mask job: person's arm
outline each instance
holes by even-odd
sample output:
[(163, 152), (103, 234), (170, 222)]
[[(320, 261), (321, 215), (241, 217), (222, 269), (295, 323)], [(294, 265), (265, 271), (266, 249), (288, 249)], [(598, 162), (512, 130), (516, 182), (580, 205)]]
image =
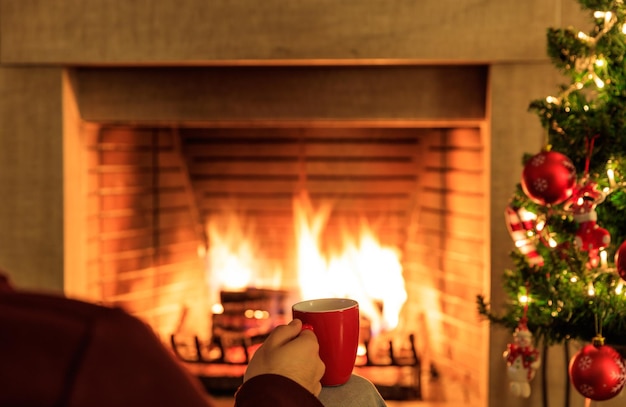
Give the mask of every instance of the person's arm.
[(244, 382), (235, 396), (235, 406), (239, 407), (256, 406), (254, 407), (271, 406), (279, 407), (283, 406), (318, 407), (323, 406), (317, 397), (321, 390), (320, 380), (324, 372), (325, 367), (319, 356), (319, 346), (315, 334), (309, 330), (302, 330), (302, 322), (295, 318), (291, 323), (277, 327), (255, 353), (247, 367), (244, 377)]

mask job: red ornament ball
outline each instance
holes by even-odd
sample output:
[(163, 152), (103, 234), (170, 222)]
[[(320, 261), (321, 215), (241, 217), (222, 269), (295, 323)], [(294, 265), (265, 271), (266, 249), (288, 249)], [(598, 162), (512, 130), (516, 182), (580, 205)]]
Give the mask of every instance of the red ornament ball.
[(621, 355), (613, 348), (607, 345), (602, 345), (590, 344), (583, 347), (571, 360), (569, 366), (569, 374), (571, 382), (578, 392), (583, 396), (592, 400), (599, 401), (607, 400), (619, 394), (624, 386), (626, 377), (626, 369)]
[(626, 241), (624, 241), (617, 250), (615, 254), (614, 260), (617, 272), (622, 279), (626, 281)]
[(560, 153), (553, 151), (542, 151), (529, 159), (526, 163), (523, 170), (521, 182), (522, 189), (529, 198), (535, 202), (542, 205), (562, 203), (572, 195), (576, 184), (576, 170), (571, 160), (566, 156)]

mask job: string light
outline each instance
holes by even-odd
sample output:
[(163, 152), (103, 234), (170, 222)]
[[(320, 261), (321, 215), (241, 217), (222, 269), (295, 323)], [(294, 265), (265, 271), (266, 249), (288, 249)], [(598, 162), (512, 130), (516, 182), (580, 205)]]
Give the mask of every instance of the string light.
[(537, 231), (540, 232), (544, 229), (546, 224), (546, 220), (545, 219), (541, 219), (537, 221), (536, 226), (535, 226)]
[(620, 281), (617, 286), (615, 290), (615, 292), (617, 295), (621, 295), (623, 291), (623, 287), (624, 285), (622, 281)]
[(552, 96), (548, 96), (547, 98), (546, 96), (546, 102), (552, 104), (559, 104), (560, 102), (558, 98)]
[(613, 169), (612, 168), (608, 168), (610, 169), (607, 169), (607, 175), (609, 180), (609, 184), (612, 190), (616, 185), (615, 178), (615, 173)]
[(612, 19), (613, 15), (614, 14), (610, 11), (595, 11), (593, 15), (594, 15), (594, 17), (598, 19), (602, 19), (603, 17), (605, 25), (606, 24), (609, 24)]
[(608, 266), (607, 261), (607, 254), (606, 250), (602, 249), (600, 252), (601, 267), (605, 270)]
[(592, 74), (593, 80), (597, 87), (601, 89), (604, 88), (605, 84), (603, 80), (596, 74), (594, 74), (596, 73)]
[(556, 248), (558, 244), (556, 240), (554, 238), (550, 237), (548, 241), (550, 247), (552, 248)]
[(592, 283), (593, 282), (589, 282), (587, 288), (587, 294), (591, 297), (595, 296), (595, 289)]

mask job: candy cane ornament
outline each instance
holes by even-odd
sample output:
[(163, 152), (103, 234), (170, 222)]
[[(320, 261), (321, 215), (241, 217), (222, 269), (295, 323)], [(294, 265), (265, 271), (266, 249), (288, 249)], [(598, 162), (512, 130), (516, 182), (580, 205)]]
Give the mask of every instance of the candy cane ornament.
[[(505, 214), (506, 222), (508, 230), (518, 250), (524, 255), (531, 266), (544, 266), (544, 259), (538, 252), (534, 243), (528, 236), (529, 231), (535, 231), (534, 218), (529, 211), (522, 210), (524, 208), (516, 209), (510, 205), (506, 207)], [(524, 216), (522, 221), (520, 216), (520, 212), (524, 213), (524, 215), (528, 214), (530, 216)]]

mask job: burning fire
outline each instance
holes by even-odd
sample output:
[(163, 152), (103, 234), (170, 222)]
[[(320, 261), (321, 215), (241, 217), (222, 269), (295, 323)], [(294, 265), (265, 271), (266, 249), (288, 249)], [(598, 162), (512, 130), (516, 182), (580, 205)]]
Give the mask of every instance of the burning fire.
[(362, 224), (358, 239), (345, 238), (343, 252), (336, 255), (325, 256), (320, 249), (320, 240), (324, 225), (330, 213), (328, 204), (316, 210), (312, 206), (307, 193), (302, 193), (294, 202), (294, 218), (298, 251), (298, 265), (299, 287), (302, 298), (339, 297), (353, 298), (359, 302), (360, 310), (370, 321), (373, 334), (385, 330), (391, 330), (397, 326), (400, 311), (407, 297), (405, 289), (399, 252), (394, 248), (382, 247), (366, 224)]
[(250, 226), (246, 223), (244, 218), (233, 212), (228, 212), (219, 217), (211, 219), (207, 226), (207, 234), (210, 244), (208, 253), (209, 271), (209, 286), (229, 290), (239, 290), (243, 289), (251, 284), (255, 267), (254, 262), (255, 250), (249, 238), (253, 233)]
[[(362, 314), (369, 319), (373, 334), (394, 329), (398, 324), (400, 311), (407, 297), (405, 290), (399, 251), (395, 248), (382, 246), (366, 223), (361, 224), (358, 236), (344, 236), (341, 248), (333, 248), (340, 253), (324, 254), (319, 243), (332, 210), (330, 203), (314, 208), (307, 193), (303, 192), (293, 200), (295, 238), (297, 254), (297, 279), (301, 299), (329, 297), (349, 297), (358, 301)], [(230, 214), (219, 222), (210, 223), (207, 228), (210, 242), (209, 255), (209, 271), (210, 287), (226, 290), (237, 290), (252, 286), (267, 287), (267, 281), (260, 281), (258, 272), (262, 266), (254, 262), (260, 257), (249, 238), (252, 234), (241, 218)], [(281, 273), (276, 271), (272, 283), (280, 282)]]

